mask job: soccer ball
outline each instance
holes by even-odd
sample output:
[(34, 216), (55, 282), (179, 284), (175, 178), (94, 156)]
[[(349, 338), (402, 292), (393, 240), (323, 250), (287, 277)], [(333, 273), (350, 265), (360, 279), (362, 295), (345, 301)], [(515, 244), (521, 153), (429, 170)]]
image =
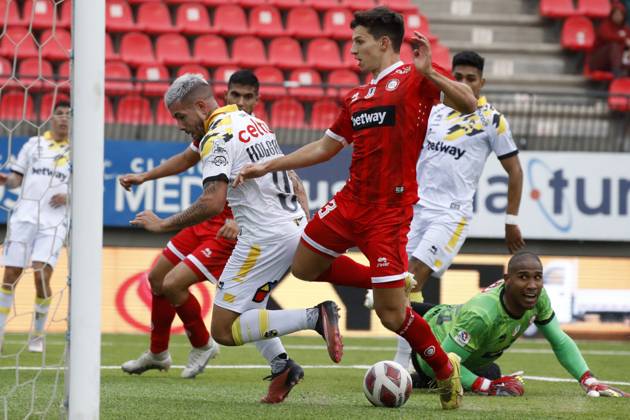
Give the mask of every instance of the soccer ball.
[(367, 398), (374, 406), (385, 407), (399, 407), (405, 404), (409, 397), (412, 391), (412, 380), (408, 371), (399, 364), (393, 361), (380, 361), (369, 368), (365, 375), (363, 383), (363, 389)]

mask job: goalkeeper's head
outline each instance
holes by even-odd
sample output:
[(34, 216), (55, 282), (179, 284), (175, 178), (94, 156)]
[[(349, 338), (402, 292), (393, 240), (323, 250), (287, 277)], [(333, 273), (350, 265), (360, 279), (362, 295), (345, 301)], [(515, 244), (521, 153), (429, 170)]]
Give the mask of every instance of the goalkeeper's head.
[(169, 87), (164, 96), (165, 105), (173, 117), (177, 122), (178, 128), (190, 135), (195, 139), (201, 140), (205, 133), (205, 121), (219, 105), (214, 98), (211, 85), (199, 74), (186, 73), (175, 80)]
[(532, 252), (524, 251), (518, 253), (513, 256), (508, 263), (508, 272), (504, 275), (505, 287), (504, 302), (512, 314), (516, 316), (520, 316), (527, 310), (535, 307), (543, 287), (543, 269), (542, 264), (538, 256)]

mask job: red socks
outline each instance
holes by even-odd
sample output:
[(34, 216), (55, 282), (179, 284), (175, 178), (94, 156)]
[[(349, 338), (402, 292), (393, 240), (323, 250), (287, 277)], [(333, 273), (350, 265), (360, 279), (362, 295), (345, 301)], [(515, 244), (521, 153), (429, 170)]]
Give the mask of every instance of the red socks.
[(346, 256), (342, 255), (334, 260), (330, 267), (315, 280), (319, 282), (326, 282), (338, 285), (354, 287), (368, 289), (372, 288), (371, 276), (369, 267), (358, 263)]
[(175, 310), (182, 321), (187, 334), (193, 347), (202, 347), (208, 344), (209, 338), (209, 333), (204, 323), (201, 313), (201, 308), (197, 300), (194, 295), (189, 293), (189, 297), (187, 299), (182, 305), (175, 307)]
[(452, 367), (447, 356), (436, 339), (426, 321), (419, 315), (409, 307), (407, 307), (405, 318), (401, 328), (397, 333), (408, 341), (413, 350), (417, 353), (428, 363), (435, 373), (437, 379), (442, 380), (448, 378), (452, 371)]
[(168, 349), (171, 326), (176, 313), (175, 309), (164, 296), (160, 296), (152, 295), (151, 320), (150, 351), (155, 354), (160, 353)]

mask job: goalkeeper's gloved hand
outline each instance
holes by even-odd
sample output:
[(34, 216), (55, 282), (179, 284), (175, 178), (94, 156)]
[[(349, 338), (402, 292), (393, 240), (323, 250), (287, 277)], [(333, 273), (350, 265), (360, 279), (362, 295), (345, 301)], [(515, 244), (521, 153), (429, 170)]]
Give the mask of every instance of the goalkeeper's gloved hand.
[(606, 397), (630, 397), (630, 394), (626, 393), (623, 391), (600, 382), (592, 375), (590, 371), (586, 371), (582, 376), (580, 380), (580, 384), (589, 397), (597, 397), (601, 396)]
[(503, 376), (495, 380), (479, 377), (475, 381), (472, 386), (472, 391), (481, 395), (496, 396), (522, 396), (524, 393), (524, 386), (522, 378), (521, 378), (518, 373), (507, 376)]
[(374, 305), (373, 291), (374, 290), (370, 289), (368, 290), (367, 290), (363, 305), (367, 308), (371, 310), (373, 309)]

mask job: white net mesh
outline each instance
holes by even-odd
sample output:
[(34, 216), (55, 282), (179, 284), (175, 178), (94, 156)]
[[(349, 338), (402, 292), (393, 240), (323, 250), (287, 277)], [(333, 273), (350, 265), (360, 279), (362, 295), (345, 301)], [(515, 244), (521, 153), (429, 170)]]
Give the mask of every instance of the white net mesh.
[(0, 412), (3, 419), (63, 417), (64, 386), (62, 381), (65, 368), (68, 292), (67, 286), (68, 260), (64, 247), (67, 233), (68, 185), (70, 174), (69, 149), (67, 134), (70, 124), (68, 110), (54, 105), (69, 100), (70, 36), (70, 0), (0, 0), (0, 168), (1, 177), (0, 194), (0, 228), (3, 239), (0, 273), (3, 283), (0, 292)]

